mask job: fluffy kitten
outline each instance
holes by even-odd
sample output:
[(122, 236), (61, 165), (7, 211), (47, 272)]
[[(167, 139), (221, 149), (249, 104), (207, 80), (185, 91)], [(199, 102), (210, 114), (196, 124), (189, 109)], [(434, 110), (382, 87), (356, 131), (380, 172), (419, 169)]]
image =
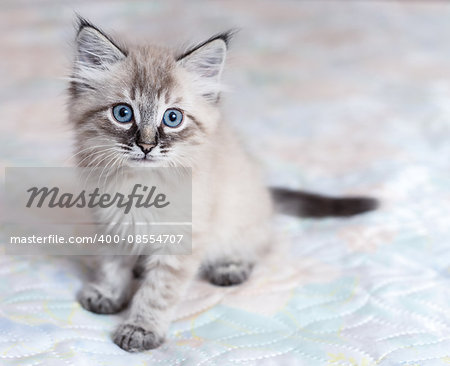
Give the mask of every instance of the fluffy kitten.
[[(120, 46), (96, 27), (80, 17), (76, 43), (76, 56), (70, 88), (69, 116), (76, 134), (76, 146), (79, 165), (89, 167), (121, 164), (125, 166), (186, 166), (192, 168), (193, 206), (192, 210), (193, 232), (193, 255), (107, 256), (101, 259), (94, 280), (83, 288), (79, 295), (79, 301), (84, 308), (97, 313), (110, 314), (120, 311), (130, 303), (128, 317), (116, 331), (113, 338), (115, 343), (127, 351), (141, 351), (157, 347), (164, 341), (174, 309), (189, 281), (198, 275), (218, 286), (236, 285), (246, 280), (255, 264), (273, 242), (270, 230), (270, 223), (273, 210), (271, 193), (263, 184), (258, 169), (241, 147), (231, 128), (221, 119), (219, 111), (220, 79), (225, 60), (230, 33), (219, 34), (181, 54), (176, 54), (167, 48), (152, 46)], [(373, 209), (376, 201), (361, 198), (335, 199), (280, 189), (272, 190), (276, 204), (285, 203), (283, 208), (287, 214), (320, 216), (335, 215), (349, 215)], [(131, 299), (132, 268), (139, 269), (143, 277), (139, 288)]]

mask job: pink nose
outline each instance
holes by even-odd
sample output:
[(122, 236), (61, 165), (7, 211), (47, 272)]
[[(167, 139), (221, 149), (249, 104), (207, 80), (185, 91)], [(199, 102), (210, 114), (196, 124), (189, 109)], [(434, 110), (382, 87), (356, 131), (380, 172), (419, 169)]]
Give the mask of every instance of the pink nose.
[(137, 142), (137, 144), (141, 149), (144, 153), (145, 154), (149, 153), (156, 145), (157, 144), (150, 144), (139, 142)]

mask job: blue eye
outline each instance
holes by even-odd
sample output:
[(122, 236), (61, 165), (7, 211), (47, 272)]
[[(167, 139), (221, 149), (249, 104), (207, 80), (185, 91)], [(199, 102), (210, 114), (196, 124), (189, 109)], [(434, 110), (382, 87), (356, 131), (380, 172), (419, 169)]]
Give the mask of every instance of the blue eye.
[(174, 128), (180, 125), (183, 119), (183, 114), (180, 110), (171, 108), (173, 109), (167, 109), (163, 117), (163, 122), (166, 126)]
[(113, 107), (113, 115), (116, 120), (121, 123), (127, 123), (133, 120), (133, 111), (131, 107), (125, 104), (119, 104)]

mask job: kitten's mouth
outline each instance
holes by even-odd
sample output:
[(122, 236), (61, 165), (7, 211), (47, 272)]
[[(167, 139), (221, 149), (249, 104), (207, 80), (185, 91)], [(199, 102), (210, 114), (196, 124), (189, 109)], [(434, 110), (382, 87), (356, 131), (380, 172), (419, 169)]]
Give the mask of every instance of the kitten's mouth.
[(142, 157), (132, 157), (128, 159), (134, 163), (141, 164), (147, 164), (157, 162), (155, 161), (159, 160), (154, 157), (150, 156), (146, 156)]

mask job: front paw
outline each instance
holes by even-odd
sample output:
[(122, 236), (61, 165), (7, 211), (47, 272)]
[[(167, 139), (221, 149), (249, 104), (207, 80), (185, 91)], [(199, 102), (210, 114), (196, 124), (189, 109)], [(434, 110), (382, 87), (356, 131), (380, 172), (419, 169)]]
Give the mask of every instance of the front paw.
[(113, 340), (118, 346), (125, 350), (129, 352), (136, 352), (153, 349), (159, 347), (164, 341), (164, 336), (159, 335), (155, 330), (148, 329), (135, 325), (126, 323), (119, 326), (114, 335)]
[(231, 286), (240, 284), (247, 280), (253, 268), (253, 264), (249, 262), (241, 261), (230, 261), (224, 260), (202, 266), (201, 273), (202, 277), (206, 279), (211, 283), (218, 286)]
[(100, 314), (114, 314), (120, 312), (127, 304), (121, 299), (114, 298), (105, 294), (99, 289), (91, 285), (87, 285), (82, 289), (78, 295), (79, 302), (83, 308), (89, 311)]

